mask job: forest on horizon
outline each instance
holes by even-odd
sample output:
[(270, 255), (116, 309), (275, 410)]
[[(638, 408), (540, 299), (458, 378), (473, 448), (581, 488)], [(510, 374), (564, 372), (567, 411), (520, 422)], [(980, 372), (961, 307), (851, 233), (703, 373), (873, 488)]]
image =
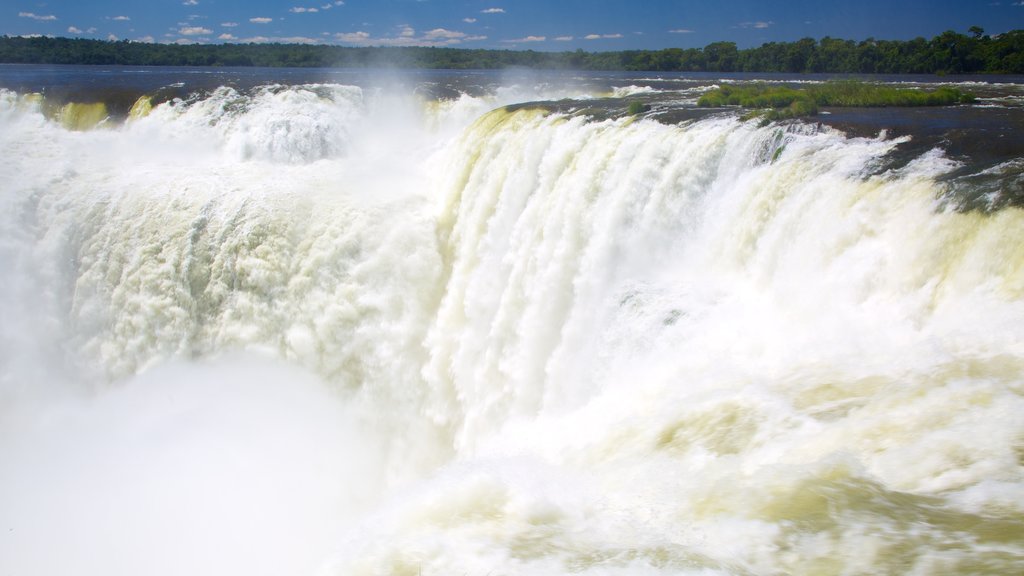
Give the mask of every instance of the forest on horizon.
[(492, 69), (511, 68), (691, 72), (744, 72), (906, 74), (910, 73), (941, 74), (999, 73), (1024, 74), (1024, 29), (991, 36), (979, 27), (972, 26), (966, 35), (949, 30), (929, 40), (921, 37), (910, 40), (846, 40), (827, 37), (819, 39), (805, 38), (792, 42), (770, 42), (754, 48), (739, 49), (734, 42), (714, 42), (702, 48), (589, 52), (581, 50), (562, 52), (426, 47), (358, 47), (300, 44), (163, 44), (50, 37), (0, 37), (0, 63), (110, 65), (296, 67), (386, 67), (452, 69)]

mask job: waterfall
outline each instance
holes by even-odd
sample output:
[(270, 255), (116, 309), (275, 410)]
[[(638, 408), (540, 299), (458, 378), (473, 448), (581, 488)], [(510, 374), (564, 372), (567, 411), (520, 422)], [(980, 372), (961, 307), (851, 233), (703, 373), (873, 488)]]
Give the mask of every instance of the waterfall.
[[(855, 136), (822, 124), (745, 122), (731, 114), (710, 114), (675, 124), (623, 115), (592, 115), (550, 106), (501, 107), (494, 98), (468, 96), (440, 102), (339, 84), (219, 89), (186, 99), (137, 104), (127, 119), (69, 124), (39, 97), (0, 90), (0, 261), (4, 266), (0, 402), (0, 484), (0, 518), (15, 518), (0, 546), (0, 567), (64, 569), (37, 551), (42, 533), (88, 573), (270, 573), (315, 567), (328, 552), (300, 540), (336, 542), (326, 574), (653, 574), (1010, 572), (1024, 559), (1024, 467), (1024, 212), (1012, 205), (986, 211), (959, 209), (961, 161), (935, 147), (903, 162), (892, 158), (913, 137)], [(296, 538), (243, 531), (236, 542), (203, 532), (219, 550), (196, 552), (206, 540), (190, 538), (191, 552), (163, 567), (148, 565), (180, 531), (205, 522), (196, 502), (208, 502), (218, 531), (263, 522), (296, 523)], [(140, 551), (120, 565), (102, 547), (141, 524)], [(281, 540), (304, 561), (260, 564), (258, 550)], [(106, 504), (112, 513), (83, 541), (88, 521), (54, 529), (65, 514), (95, 520)], [(247, 486), (239, 500), (213, 506), (233, 482)], [(39, 478), (37, 498), (17, 503)], [(147, 509), (153, 489), (166, 499)]]

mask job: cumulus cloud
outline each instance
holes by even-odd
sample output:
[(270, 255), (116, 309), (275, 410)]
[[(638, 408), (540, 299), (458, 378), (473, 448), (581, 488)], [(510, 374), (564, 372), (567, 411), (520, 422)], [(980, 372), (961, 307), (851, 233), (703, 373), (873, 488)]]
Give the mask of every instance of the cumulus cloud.
[(741, 28), (766, 29), (775, 23), (772, 21), (757, 21), (755, 22), (743, 22), (739, 24), (740, 29)]
[(672, 29), (674, 30), (669, 30), (669, 33), (676, 34), (687, 34), (694, 33), (694, 30), (690, 29)]
[(532, 35), (521, 38), (516, 39), (506, 40), (503, 42), (510, 43), (518, 43), (541, 42), (546, 41), (547, 38), (544, 36), (534, 36)]
[(255, 36), (254, 37), (244, 38), (239, 41), (243, 43), (254, 43), (258, 44), (263, 43), (300, 44), (318, 44), (319, 40), (318, 39), (299, 36), (287, 37), (277, 37)]
[(477, 19), (475, 18), (468, 17), (463, 19), (463, 22), (469, 23), (471, 24), (477, 22)]
[(504, 14), (505, 10), (501, 8), (489, 8), (481, 11), (481, 13), (486, 14)]
[(467, 34), (460, 32), (447, 30), (442, 28), (438, 28), (426, 32), (424, 38), (428, 40), (449, 39), (459, 39), (464, 38)]
[(289, 9), (289, 12), (296, 13), (315, 13), (319, 12), (319, 9), (315, 7), (293, 7)]
[(274, 18), (262, 17), (254, 17), (249, 19), (250, 23), (262, 24), (266, 24), (272, 22)]
[(186, 6), (194, 6), (199, 4), (198, 0), (184, 0), (182, 4)]
[(421, 34), (409, 25), (404, 24), (395, 27), (395, 35), (387, 36), (374, 36), (365, 31), (337, 33), (332, 36), (337, 42), (370, 46), (448, 46), (477, 41), (486, 40), (487, 36), (469, 35), (463, 32), (441, 28), (432, 29)]
[(136, 39), (135, 42), (144, 43), (151, 43), (149, 44), (155, 43), (155, 40), (153, 36), (149, 35), (148, 35)]
[(111, 33), (107, 35), (107, 40), (113, 42), (118, 40), (118, 37), (112, 33)]
[(559, 36), (554, 38), (554, 41), (563, 42), (571, 41), (575, 39), (574, 38), (573, 36)]
[(86, 31), (86, 32), (90, 34), (93, 34), (97, 32), (97, 28), (93, 27), (88, 28)]
[(57, 20), (57, 17), (53, 15), (38, 15), (34, 13), (28, 12), (19, 12), (18, 17), (28, 18), (40, 21), (52, 21)]
[(356, 32), (334, 34), (335, 39), (347, 43), (355, 43), (357, 44), (366, 42), (370, 40), (371, 36), (370, 34), (364, 31), (358, 31)]
[(218, 36), (219, 41), (220, 40), (228, 41), (231, 40), (238, 40), (236, 39), (238, 38), (231, 34), (227, 33), (223, 33)]
[(237, 27), (239, 23), (233, 22), (223, 22), (219, 25), (222, 27), (228, 28)]
[(200, 35), (211, 34), (213, 30), (197, 26), (192, 27), (183, 27), (178, 30), (178, 33), (185, 36), (195, 36)]
[(84, 31), (74, 26), (69, 26), (67, 30), (68, 33), (75, 34), (80, 34)]
[(614, 34), (589, 34), (584, 37), (587, 40), (610, 39), (618, 39), (623, 38), (623, 34), (616, 33)]
[(108, 19), (115, 21), (131, 21), (130, 17), (125, 16), (121, 15), (123, 16), (117, 16), (111, 17)]

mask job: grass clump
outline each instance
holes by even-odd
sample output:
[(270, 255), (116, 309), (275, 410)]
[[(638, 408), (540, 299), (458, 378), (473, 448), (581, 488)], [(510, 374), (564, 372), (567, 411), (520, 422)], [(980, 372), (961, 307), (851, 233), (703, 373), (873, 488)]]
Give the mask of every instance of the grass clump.
[(859, 107), (910, 107), (950, 105), (975, 102), (975, 98), (970, 94), (951, 87), (944, 86), (933, 90), (919, 90), (893, 87), (856, 81), (835, 81), (807, 88), (808, 92), (820, 106)]
[(632, 101), (629, 105), (627, 110), (628, 114), (633, 116), (641, 114), (650, 110), (650, 106), (643, 103), (639, 101)]
[(819, 106), (847, 107), (908, 107), (949, 105), (975, 102), (974, 96), (951, 87), (942, 87), (929, 91), (900, 88), (856, 81), (834, 81), (804, 88), (792, 88), (761, 83), (744, 86), (725, 86), (705, 93), (698, 101), (698, 106), (709, 107), (738, 106), (753, 110), (743, 118), (761, 117), (763, 123), (784, 119), (817, 115)]

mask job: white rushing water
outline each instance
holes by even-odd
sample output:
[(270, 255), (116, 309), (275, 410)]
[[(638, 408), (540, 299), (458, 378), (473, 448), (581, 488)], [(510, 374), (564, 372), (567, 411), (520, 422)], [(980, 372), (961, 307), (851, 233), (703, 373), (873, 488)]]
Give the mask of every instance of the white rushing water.
[(1024, 214), (1014, 207), (986, 214), (943, 209), (944, 175), (956, 165), (937, 149), (891, 171), (877, 169), (899, 140), (851, 138), (835, 130), (799, 124), (761, 127), (719, 115), (675, 127), (633, 118), (599, 121), (532, 110), (493, 109), (503, 101), (479, 97), (428, 103), (400, 93), (331, 85), (266, 87), (244, 94), (225, 87), (199, 99), (163, 103), (121, 125), (69, 131), (74, 122), (45, 117), (36, 98), (0, 91), (0, 311), (0, 574), (395, 574), (863, 574), (1014, 573), (1024, 565)]

